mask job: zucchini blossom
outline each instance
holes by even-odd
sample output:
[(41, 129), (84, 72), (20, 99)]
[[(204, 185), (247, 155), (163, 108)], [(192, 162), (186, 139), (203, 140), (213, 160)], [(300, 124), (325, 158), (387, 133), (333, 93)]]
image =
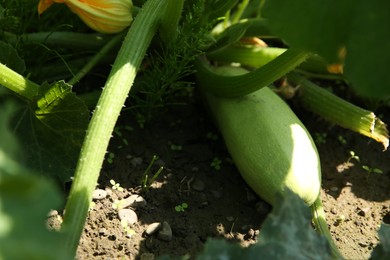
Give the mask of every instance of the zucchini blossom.
[(109, 34), (118, 33), (130, 25), (133, 19), (131, 11), (133, 5), (131, 0), (40, 0), (38, 7), (38, 13), (41, 14), (54, 3), (65, 3), (71, 10), (73, 12), (79, 16), (81, 20), (91, 28), (96, 31)]

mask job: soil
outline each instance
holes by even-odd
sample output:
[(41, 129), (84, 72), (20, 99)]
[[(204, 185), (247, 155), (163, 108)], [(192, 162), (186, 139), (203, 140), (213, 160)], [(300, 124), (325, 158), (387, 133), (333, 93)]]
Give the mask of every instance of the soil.
[[(115, 156), (112, 163), (106, 162), (99, 181), (98, 188), (108, 190), (109, 194), (106, 198), (94, 201), (95, 204), (91, 210), (77, 252), (77, 259), (154, 259), (164, 254), (172, 257), (186, 255), (191, 259), (202, 251), (205, 241), (211, 237), (223, 238), (246, 247), (254, 243), (261, 234), (262, 223), (272, 208), (256, 196), (242, 179), (233, 164), (215, 127), (204, 110), (201, 103), (196, 100), (189, 104), (173, 108), (141, 128), (129, 114), (123, 114), (109, 149)], [(323, 184), (321, 193), (329, 226), (335, 242), (346, 259), (368, 259), (373, 248), (378, 242), (377, 230), (382, 222), (390, 224), (390, 151), (384, 152), (381, 145), (363, 136), (330, 124), (298, 108), (297, 112), (317, 143), (322, 165)], [(111, 206), (116, 199), (126, 198), (133, 194), (138, 194), (144, 198), (147, 204), (133, 208), (138, 217), (138, 221), (130, 227), (128, 236), (118, 217), (117, 210)], [(172, 229), (172, 237), (161, 236), (157, 233), (146, 236), (145, 231), (151, 223), (166, 221)], [(154, 154), (160, 157), (149, 170), (149, 180), (161, 165), (163, 170), (148, 189), (142, 189), (141, 184), (145, 176), (145, 172)], [(384, 173), (370, 173), (362, 168), (362, 164), (379, 169)], [(124, 191), (112, 188), (111, 179), (120, 184)], [(390, 122), (390, 110), (384, 112), (384, 121)], [(360, 157), (360, 161), (351, 158), (350, 150)], [(188, 204), (187, 208), (174, 208), (184, 203)]]

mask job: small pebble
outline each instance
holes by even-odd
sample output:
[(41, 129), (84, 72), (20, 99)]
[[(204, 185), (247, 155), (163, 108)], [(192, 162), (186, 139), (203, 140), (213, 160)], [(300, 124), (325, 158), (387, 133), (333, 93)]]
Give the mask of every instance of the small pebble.
[(147, 204), (145, 200), (142, 196), (138, 195), (132, 195), (122, 200), (122, 208), (133, 207), (145, 206)]
[(100, 228), (99, 230), (99, 234), (103, 236), (105, 236), (107, 234), (107, 230), (104, 228)]
[(155, 233), (161, 229), (162, 225), (160, 222), (157, 222), (150, 224), (145, 231), (145, 232), (147, 235), (151, 235)]
[(103, 199), (107, 196), (107, 192), (105, 190), (99, 189), (97, 189), (93, 191), (92, 198), (95, 200), (99, 200)]
[(118, 211), (118, 214), (121, 221), (128, 221), (126, 222), (130, 225), (132, 225), (138, 221), (138, 219), (137, 215), (133, 210), (129, 209), (122, 209)]
[(162, 224), (162, 226), (158, 233), (158, 238), (165, 241), (171, 241), (172, 239), (172, 230), (168, 222), (164, 221)]
[(336, 186), (332, 187), (329, 189), (333, 192), (337, 192), (338, 191), (338, 187), (334, 187)]
[(366, 208), (359, 208), (358, 215), (364, 217), (368, 216), (369, 215), (368, 212), (369, 214), (370, 208), (368, 207), (364, 207)]
[(195, 179), (193, 183), (192, 184), (192, 188), (196, 191), (203, 191), (205, 188), (205, 184), (202, 180), (198, 179)]
[(54, 217), (58, 215), (58, 211), (56, 210), (50, 210), (48, 214), (47, 213), (47, 217), (50, 217), (48, 218), (53, 217)]

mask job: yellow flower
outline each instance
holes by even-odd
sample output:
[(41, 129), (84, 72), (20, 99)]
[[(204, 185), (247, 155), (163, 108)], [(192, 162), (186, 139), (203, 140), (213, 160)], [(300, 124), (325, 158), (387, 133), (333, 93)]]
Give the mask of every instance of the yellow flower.
[(121, 31), (130, 25), (133, 19), (131, 12), (132, 4), (132, 0), (40, 0), (38, 7), (38, 13), (41, 14), (54, 3), (64, 3), (75, 13), (79, 16), (84, 23), (94, 30), (104, 33), (116, 33)]

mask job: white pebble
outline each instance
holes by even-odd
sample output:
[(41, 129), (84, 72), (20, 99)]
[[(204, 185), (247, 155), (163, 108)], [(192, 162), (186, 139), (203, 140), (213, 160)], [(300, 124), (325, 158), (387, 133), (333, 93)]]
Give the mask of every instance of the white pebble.
[(146, 201), (145, 200), (142, 196), (138, 195), (132, 195), (122, 200), (122, 208), (133, 207), (145, 206), (146, 205)]
[(138, 221), (138, 219), (137, 215), (133, 210), (129, 209), (122, 209), (118, 211), (118, 214), (121, 221), (125, 221), (129, 224), (127, 225), (132, 225)]
[(151, 235), (155, 233), (160, 230), (160, 229), (162, 226), (163, 225), (159, 222), (155, 222), (155, 223), (150, 224), (145, 231), (145, 232), (147, 235)]
[(104, 190), (101, 189), (97, 189), (93, 191), (92, 198), (96, 200), (104, 199), (107, 196), (107, 192)]

